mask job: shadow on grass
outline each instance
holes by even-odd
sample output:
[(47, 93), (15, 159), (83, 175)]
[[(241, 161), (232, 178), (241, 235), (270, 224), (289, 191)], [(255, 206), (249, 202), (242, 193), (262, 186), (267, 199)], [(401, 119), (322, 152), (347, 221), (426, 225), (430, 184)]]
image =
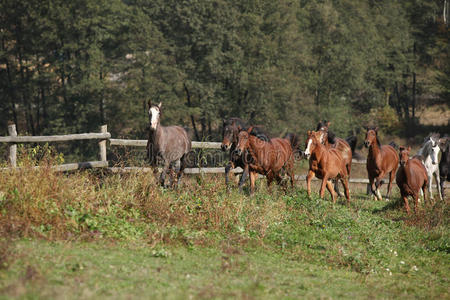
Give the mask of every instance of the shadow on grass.
[(398, 199), (394, 200), (391, 201), (381, 208), (375, 208), (372, 212), (372, 214), (379, 214), (383, 213), (394, 212), (399, 213), (395, 217), (391, 215), (392, 222), (393, 221), (404, 221), (409, 218), (407, 216), (402, 214), (403, 204), (403, 203), (399, 197)]

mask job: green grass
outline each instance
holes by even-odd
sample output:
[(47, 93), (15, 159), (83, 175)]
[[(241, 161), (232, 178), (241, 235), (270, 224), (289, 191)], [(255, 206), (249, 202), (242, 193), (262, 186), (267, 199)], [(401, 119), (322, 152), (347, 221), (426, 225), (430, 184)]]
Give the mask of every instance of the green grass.
[(205, 298), (287, 299), (310, 298), (449, 298), (450, 240), (448, 201), (422, 207), (417, 215), (407, 216), (401, 206), (397, 205), (398, 195), (396, 191), (391, 202), (375, 202), (360, 194), (354, 194), (349, 208), (343, 199), (332, 205), (328, 195), (324, 200), (315, 196), (308, 198), (304, 189), (299, 187), (286, 193), (275, 186), (272, 195), (267, 192), (262, 179), (253, 197), (233, 190), (227, 193), (221, 176), (186, 178), (184, 185), (177, 190), (165, 190), (158, 187), (152, 175), (146, 174), (113, 175), (86, 172), (64, 175), (43, 170), (36, 173), (18, 172), (0, 178), (0, 298), (7, 298), (151, 298), (168, 299)]

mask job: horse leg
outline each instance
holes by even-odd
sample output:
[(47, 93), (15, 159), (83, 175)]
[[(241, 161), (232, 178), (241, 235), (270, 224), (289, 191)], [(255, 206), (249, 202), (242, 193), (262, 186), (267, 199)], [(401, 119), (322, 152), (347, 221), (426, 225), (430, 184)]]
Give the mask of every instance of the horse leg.
[(375, 183), (376, 189), (376, 194), (377, 200), (382, 201), (381, 190), (382, 181), (381, 179), (382, 177), (381, 176), (377, 178)]
[(369, 182), (370, 192), (371, 196), (377, 198), (375, 191), (376, 191), (375, 182), (375, 178), (369, 177)]
[(179, 182), (181, 179), (184, 173), (184, 170), (186, 166), (186, 154), (185, 154), (181, 157), (180, 161), (180, 165), (179, 168), (177, 172), (177, 179), (176, 183), (178, 187)]
[(441, 187), (440, 180), (439, 170), (437, 170), (434, 174), (436, 182), (438, 193), (440, 200), (442, 201), (443, 199), (441, 191)]
[(423, 197), (424, 205), (426, 204), (426, 198), (425, 200), (426, 194), (427, 183), (426, 180), (420, 190), (421, 193)]
[(387, 192), (386, 197), (386, 201), (388, 201), (389, 200), (392, 187), (392, 184), (395, 178), (396, 173), (393, 169), (389, 174), (389, 180)]
[(345, 196), (347, 200), (347, 204), (349, 207), (350, 203), (350, 198), (349, 187), (349, 183), (348, 178), (341, 178), (341, 181), (344, 187)]
[(445, 195), (444, 184), (446, 180), (445, 181), (445, 177), (440, 175), (440, 185), (441, 195), (441, 199), (445, 199)]
[[(320, 196), (323, 200), (324, 197), (325, 189), (325, 187), (328, 183), (328, 177), (324, 176), (322, 180), (320, 191)], [(334, 201), (334, 196), (332, 193), (332, 198)]]
[(326, 183), (326, 187), (330, 194), (333, 202), (334, 204), (336, 201), (336, 194), (333, 188), (333, 186), (330, 180), (327, 180)]
[(293, 169), (294, 168), (290, 168), (288, 172), (289, 178), (290, 176), (291, 189), (294, 189), (294, 185), (295, 175)]
[(229, 162), (225, 167), (225, 179), (226, 187), (229, 188), (229, 174), (232, 167), (232, 163), (230, 160)]
[(339, 197), (343, 197), (344, 195), (339, 189), (339, 181), (337, 180), (333, 180), (334, 182), (334, 189), (337, 194)]
[(403, 201), (404, 199), (405, 207), (408, 215), (409, 213), (410, 215), (410, 208), (409, 206), (407, 197), (409, 196), (405, 195), (402, 195)]
[(249, 166), (246, 164), (244, 167), (242, 176), (241, 177), (239, 183), (239, 191), (242, 191), (242, 187), (245, 182), (246, 179), (249, 173)]
[(165, 185), (165, 180), (166, 174), (169, 170), (170, 164), (170, 162), (165, 162), (164, 165), (164, 167), (160, 175), (160, 179), (159, 180), (162, 187), (166, 186)]
[(254, 192), (255, 188), (255, 183), (257, 175), (257, 173), (253, 171), (251, 171), (249, 172), (250, 182), (250, 194), (251, 196)]
[(427, 174), (428, 178), (428, 183), (429, 183), (428, 187), (429, 193), (429, 197), (430, 201), (434, 200), (433, 193), (432, 195), (432, 190), (433, 174), (431, 173), (429, 173)]
[(309, 198), (311, 194), (311, 181), (314, 176), (314, 172), (311, 170), (309, 170), (306, 178), (307, 184), (307, 192)]

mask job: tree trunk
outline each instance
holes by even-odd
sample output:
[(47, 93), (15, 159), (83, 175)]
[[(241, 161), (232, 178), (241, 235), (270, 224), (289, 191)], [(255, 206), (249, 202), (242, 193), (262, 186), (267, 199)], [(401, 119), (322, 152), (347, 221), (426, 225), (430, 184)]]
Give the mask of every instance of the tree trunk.
[[(198, 131), (197, 130), (194, 117), (191, 113), (190, 117), (191, 121), (195, 136), (196, 140), (198, 141), (200, 140)], [(192, 107), (191, 104), (191, 98), (190, 93), (188, 89), (186, 84), (184, 84), (184, 88), (186, 93), (188, 107)]]

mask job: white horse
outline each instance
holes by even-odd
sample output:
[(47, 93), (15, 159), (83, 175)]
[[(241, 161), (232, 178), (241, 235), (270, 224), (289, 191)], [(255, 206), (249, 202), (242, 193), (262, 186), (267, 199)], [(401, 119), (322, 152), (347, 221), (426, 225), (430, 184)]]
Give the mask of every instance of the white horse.
[(439, 141), (439, 134), (433, 133), (424, 139), (424, 143), (415, 156), (419, 156), (423, 163), (426, 169), (428, 178), (428, 188), (431, 201), (433, 199), (432, 188), (432, 183), (433, 175), (436, 181), (438, 192), (440, 200), (442, 200), (442, 195), (441, 191), (438, 158), (439, 153), (440, 149), (438, 141)]

